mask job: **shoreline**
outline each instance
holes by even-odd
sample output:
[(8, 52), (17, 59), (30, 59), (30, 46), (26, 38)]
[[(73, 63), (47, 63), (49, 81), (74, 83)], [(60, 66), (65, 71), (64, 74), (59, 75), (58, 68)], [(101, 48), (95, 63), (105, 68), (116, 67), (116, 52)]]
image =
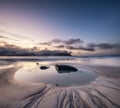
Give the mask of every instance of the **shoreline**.
[(0, 107), (3, 108), (24, 108), (28, 107), (33, 108), (37, 107), (40, 108), (46, 107), (44, 108), (57, 108), (59, 107), (64, 108), (68, 108), (71, 106), (74, 108), (87, 108), (85, 107), (91, 108), (95, 108), (99, 107), (106, 108), (116, 108), (120, 107), (120, 102), (119, 104), (120, 96), (120, 83), (119, 85), (120, 79), (120, 67), (100, 66), (88, 66), (86, 65), (85, 67), (90, 69), (97, 73), (100, 76), (94, 80), (91, 84), (83, 86), (71, 87), (57, 87), (53, 85), (46, 84), (40, 83), (35, 83), (24, 81), (18, 81), (14, 79), (14, 75), (15, 73), (20, 67), (15, 64), (15, 66), (7, 68), (8, 69), (0, 69), (0, 88), (1, 86), (0, 93)]

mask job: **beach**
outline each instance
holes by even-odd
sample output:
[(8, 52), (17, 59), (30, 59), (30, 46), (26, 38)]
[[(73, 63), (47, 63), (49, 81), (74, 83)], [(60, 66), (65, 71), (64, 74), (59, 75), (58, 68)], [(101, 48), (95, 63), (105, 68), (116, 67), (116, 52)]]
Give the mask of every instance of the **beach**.
[[(91, 70), (96, 74), (97, 74), (97, 77), (92, 81), (88, 84), (87, 84), (80, 86), (65, 86), (67, 87), (57, 86), (53, 84), (37, 83), (36, 83), (28, 81), (22, 81), (15, 79), (14, 75), (17, 71), (23, 67), (23, 66), (16, 62), (7, 64), (3, 62), (1, 62), (0, 75), (0, 108), (119, 108), (120, 106), (120, 83), (119, 85), (120, 79), (120, 67), (112, 66), (91, 65), (79, 64), (80, 67)], [(64, 64), (66, 64), (70, 65), (68, 62)], [(70, 63), (75, 66), (75, 63), (74, 64)], [(7, 65), (5, 67), (4, 63), (5, 64)], [(65, 62), (61, 62), (62, 64)], [(78, 64), (79, 63), (76, 63), (77, 66)], [(4, 65), (4, 67), (1, 66)]]
[(120, 108), (120, 35), (120, 0), (0, 0), (0, 108)]

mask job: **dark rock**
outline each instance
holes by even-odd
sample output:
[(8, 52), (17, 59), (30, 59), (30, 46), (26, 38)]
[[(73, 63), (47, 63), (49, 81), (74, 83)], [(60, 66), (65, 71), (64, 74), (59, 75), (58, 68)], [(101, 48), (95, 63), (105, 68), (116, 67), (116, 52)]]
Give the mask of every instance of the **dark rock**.
[(49, 68), (50, 67), (45, 66), (41, 66), (40, 69), (45, 70)]
[(55, 84), (55, 86), (60, 86), (57, 84)]
[(76, 72), (78, 69), (74, 67), (67, 65), (55, 65), (55, 67), (58, 73), (65, 73)]
[(39, 65), (39, 63), (36, 63), (36, 65)]

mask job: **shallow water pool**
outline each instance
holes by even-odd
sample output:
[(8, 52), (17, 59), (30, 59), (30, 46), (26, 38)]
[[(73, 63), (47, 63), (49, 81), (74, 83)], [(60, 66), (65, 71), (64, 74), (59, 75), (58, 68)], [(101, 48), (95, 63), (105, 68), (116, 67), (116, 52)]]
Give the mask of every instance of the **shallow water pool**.
[[(97, 74), (90, 70), (79, 67), (79, 64), (77, 67), (77, 63), (74, 67), (75, 67), (79, 70), (75, 72), (70, 71), (72, 72), (65, 72), (67, 71), (60, 73), (58, 72), (55, 67), (55, 64), (51, 64), (49, 61), (49, 63), (45, 62), (40, 62), (38, 66), (35, 62), (21, 62), (18, 64), (22, 64), (24, 66), (16, 72), (15, 76), (14, 76), (16, 80), (25, 81), (35, 82), (38, 83), (53, 84), (57, 86), (80, 86), (88, 84), (92, 82), (97, 76)], [(49, 66), (49, 68), (44, 70), (41, 70), (40, 67), (41, 66), (45, 65), (43, 66)]]

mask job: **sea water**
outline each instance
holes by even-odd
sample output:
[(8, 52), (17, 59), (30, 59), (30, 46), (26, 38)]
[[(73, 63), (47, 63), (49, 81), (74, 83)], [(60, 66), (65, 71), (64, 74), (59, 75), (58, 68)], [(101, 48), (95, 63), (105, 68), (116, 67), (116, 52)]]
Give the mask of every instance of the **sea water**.
[[(13, 63), (17, 63), (17, 65), (22, 65), (22, 69), (21, 67), (15, 74), (14, 78), (17, 80), (24, 81), (28, 81), (38, 83), (53, 84), (59, 86), (80, 86), (89, 84), (97, 78), (97, 74), (92, 70), (88, 68), (85, 68), (85, 65), (96, 65), (109, 66), (113, 66), (120, 67), (120, 57), (89, 57), (85, 58), (77, 57), (48, 57), (42, 56), (44, 57), (40, 57), (36, 56), (38, 57), (0, 57), (0, 67), (8, 66)], [(63, 64), (72, 66), (78, 69), (78, 71), (74, 72), (66, 72), (60, 73), (56, 70), (55, 65), (57, 64)], [(40, 66), (46, 66), (50, 68), (44, 70), (40, 69)]]

